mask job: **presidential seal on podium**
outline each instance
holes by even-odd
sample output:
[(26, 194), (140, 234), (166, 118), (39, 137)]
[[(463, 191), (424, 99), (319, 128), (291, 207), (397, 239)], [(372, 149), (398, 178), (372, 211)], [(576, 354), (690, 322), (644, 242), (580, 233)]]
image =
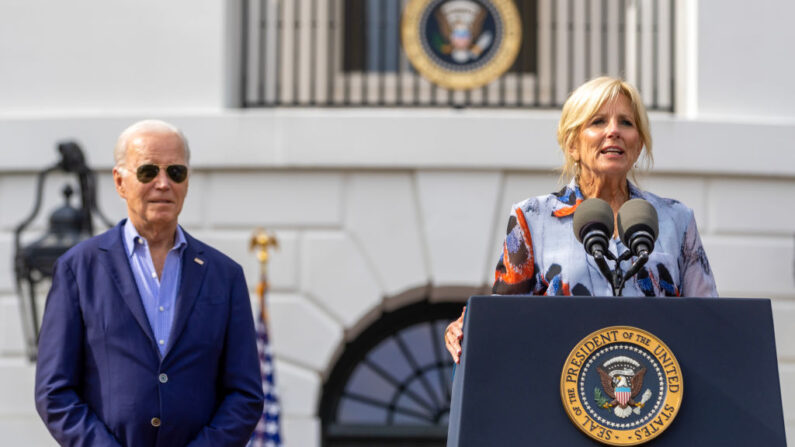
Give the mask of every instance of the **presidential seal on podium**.
[(522, 29), (518, 11), (513, 0), (410, 0), (403, 12), (401, 27), (402, 43), (408, 59), (420, 74), (435, 84), (450, 89), (465, 90), (478, 88), (496, 79), (512, 66), (520, 50)]
[(682, 403), (683, 387), (681, 369), (672, 351), (658, 338), (645, 330), (628, 326), (612, 326), (594, 332), (585, 337), (572, 349), (563, 367), (560, 384), (561, 397), (568, 416), (575, 425), (588, 436), (604, 444), (616, 446), (630, 446), (642, 444), (658, 436), (669, 427), (677, 414)]

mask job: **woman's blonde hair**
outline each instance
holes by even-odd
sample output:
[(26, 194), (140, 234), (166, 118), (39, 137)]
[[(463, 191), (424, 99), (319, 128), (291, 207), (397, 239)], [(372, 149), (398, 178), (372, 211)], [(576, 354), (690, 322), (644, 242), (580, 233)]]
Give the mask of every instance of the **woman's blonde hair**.
[(564, 104), (557, 132), (558, 142), (565, 158), (565, 162), (562, 168), (564, 176), (574, 177), (578, 175), (576, 164), (570, 153), (584, 125), (600, 110), (602, 106), (617, 99), (619, 95), (624, 95), (629, 101), (633, 110), (635, 122), (642, 142), (645, 149), (641, 157), (645, 169), (653, 164), (652, 143), (647, 112), (639, 93), (632, 85), (620, 79), (605, 76), (595, 78), (583, 84), (572, 92)]

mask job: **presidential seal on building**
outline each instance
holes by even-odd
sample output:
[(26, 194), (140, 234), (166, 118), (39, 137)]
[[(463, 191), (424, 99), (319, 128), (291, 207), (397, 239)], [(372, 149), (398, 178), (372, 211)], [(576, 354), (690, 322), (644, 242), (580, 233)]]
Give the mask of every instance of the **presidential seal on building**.
[(681, 369), (672, 351), (658, 338), (645, 330), (628, 326), (612, 326), (593, 332), (581, 340), (570, 352), (563, 367), (560, 384), (561, 397), (567, 413), (574, 424), (588, 436), (604, 444), (618, 446), (629, 446), (642, 444), (658, 436), (669, 427), (677, 414), (682, 403), (683, 387)]
[(478, 88), (496, 79), (512, 66), (520, 49), (522, 29), (518, 11), (513, 0), (410, 0), (403, 12), (401, 27), (402, 43), (408, 59), (419, 73), (435, 84), (449, 89), (462, 90)]

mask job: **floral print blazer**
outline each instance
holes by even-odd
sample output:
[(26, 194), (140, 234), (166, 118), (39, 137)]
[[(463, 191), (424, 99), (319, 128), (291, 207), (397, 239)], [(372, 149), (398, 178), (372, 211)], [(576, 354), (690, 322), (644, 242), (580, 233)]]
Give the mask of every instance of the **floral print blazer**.
[[(572, 181), (557, 193), (527, 199), (512, 206), (507, 232), (501, 255), (497, 264), (492, 293), (499, 294), (574, 295), (612, 296), (612, 285), (602, 274), (592, 256), (588, 255), (573, 233), (573, 213), (584, 198), (576, 182)], [(676, 200), (663, 198), (639, 189), (628, 181), (630, 198), (644, 198), (656, 209), (659, 220), (659, 235), (647, 264), (632, 278), (628, 279), (622, 292), (622, 296), (671, 296), (710, 297), (717, 296), (716, 284), (696, 226), (693, 211)], [(629, 249), (617, 238), (611, 238), (609, 250), (617, 256)], [(626, 272), (636, 257), (622, 262), (621, 269)], [(612, 269), (614, 261), (607, 261)]]

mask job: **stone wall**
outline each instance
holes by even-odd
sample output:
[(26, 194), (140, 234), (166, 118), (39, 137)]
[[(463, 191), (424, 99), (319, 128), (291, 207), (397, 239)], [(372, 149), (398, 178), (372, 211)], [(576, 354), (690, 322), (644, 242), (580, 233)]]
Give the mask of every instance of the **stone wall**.
[[(543, 194), (557, 188), (558, 174), (546, 171), (402, 169), (376, 170), (308, 169), (197, 169), (193, 175), (182, 221), (189, 232), (229, 254), (244, 266), (251, 287), (257, 281), (258, 264), (246, 245), (254, 227), (263, 226), (275, 232), (281, 242), (270, 263), (271, 290), (269, 297), (273, 346), (277, 361), (277, 382), (283, 404), (284, 433), (289, 446), (318, 446), (320, 426), (317, 414), (323, 382), (344, 343), (380, 314), (381, 309), (402, 305), (414, 298), (404, 293), (424, 286), (437, 291), (466, 290), (489, 287), (510, 204), (531, 195)], [(794, 248), (790, 212), (780, 203), (783, 197), (795, 197), (795, 180), (752, 177), (659, 174), (641, 178), (641, 185), (661, 195), (679, 198), (694, 209), (722, 296), (772, 297), (774, 310), (782, 386), (788, 429), (792, 433), (795, 411), (795, 335), (791, 323), (795, 317)], [(16, 445), (48, 445), (52, 443), (34, 411), (32, 401), (33, 369), (22, 356), (22, 342), (16, 298), (12, 289), (11, 267), (6, 256), (1, 270), (0, 380), (4, 397), (0, 405), (0, 426)], [(31, 175), (8, 174), (0, 176), (0, 202), (5, 210), (22, 208), (33, 195)], [(102, 209), (115, 219), (124, 215), (123, 203), (113, 195), (109, 174), (100, 175)], [(10, 254), (12, 217), (6, 212), (2, 222), (3, 252)]]

